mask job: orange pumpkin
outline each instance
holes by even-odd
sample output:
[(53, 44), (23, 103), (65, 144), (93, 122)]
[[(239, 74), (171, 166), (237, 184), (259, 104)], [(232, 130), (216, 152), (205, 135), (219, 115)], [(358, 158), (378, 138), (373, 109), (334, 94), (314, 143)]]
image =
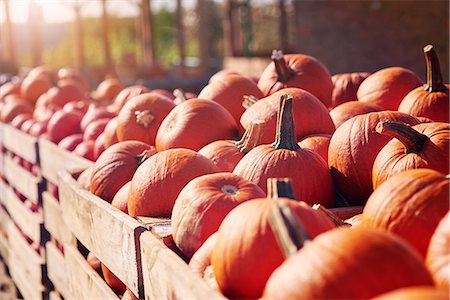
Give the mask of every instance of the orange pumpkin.
[(5, 123), (9, 123), (10, 122), (17, 116), (21, 114), (32, 114), (33, 112), (33, 106), (29, 104), (29, 102), (22, 100), (17, 99), (17, 100), (12, 101), (4, 103), (3, 104), (0, 110), (0, 121)]
[(203, 277), (206, 270), (211, 264), (211, 258), (217, 239), (217, 232), (215, 232), (207, 238), (207, 239), (194, 254), (189, 261), (189, 267), (193, 272), (197, 274), (201, 277)]
[(443, 291), (433, 287), (427, 286), (416, 286), (414, 287), (410, 287), (393, 290), (393, 291), (376, 296), (373, 300), (421, 300), (425, 299), (442, 300), (449, 300), (449, 295)]
[(150, 91), (148, 88), (142, 85), (135, 85), (124, 88), (117, 96), (116, 96), (112, 105), (115, 113), (118, 114), (127, 101), (134, 97), (145, 93), (149, 93)]
[(117, 117), (115, 117), (111, 119), (110, 120), (106, 126), (103, 133), (104, 133), (104, 144), (105, 148), (107, 148), (114, 144), (118, 143), (118, 140), (116, 132), (117, 132)]
[(414, 247), (425, 257), (431, 237), (439, 222), (449, 210), (449, 198), (450, 180), (440, 173), (429, 169), (414, 169), (394, 175), (377, 188), (369, 198), (364, 208), (362, 219), (362, 226), (369, 228), (378, 228), (397, 235), (403, 238)]
[(356, 100), (357, 96), (356, 94), (360, 84), (371, 74), (366, 72), (355, 72), (353, 73), (348, 73), (336, 74), (332, 76), (333, 88), (332, 99), (331, 103), (330, 108), (333, 108), (343, 103)]
[(369, 103), (357, 101), (350, 101), (339, 105), (332, 109), (329, 113), (331, 117), (336, 128), (337, 128), (349, 119), (355, 116), (373, 112), (383, 111), (383, 108), (377, 105)]
[(328, 162), (328, 149), (332, 134), (315, 134), (313, 135), (307, 136), (304, 138), (298, 143), (301, 148), (310, 150), (320, 155), (327, 164)]
[(128, 206), (128, 212), (130, 216), (135, 217), (140, 216), (163, 217), (168, 217), (171, 215), (173, 206), (179, 193), (188, 182), (197, 177), (218, 171), (214, 164), (208, 159), (192, 150), (180, 148), (156, 153), (139, 166), (132, 179), (129, 193)]
[(422, 123), (412, 127), (404, 123), (394, 121), (386, 120), (378, 123), (376, 127), (377, 132), (394, 138), (382, 148), (374, 161), (372, 173), (373, 186), (374, 190), (389, 178), (394, 175), (410, 169), (427, 168), (435, 170), (445, 174), (450, 173), (450, 167), (449, 154), (450, 124), (446, 123)]
[(123, 212), (128, 214), (128, 205), (127, 207), (128, 201), (128, 194), (130, 189), (131, 183), (131, 181), (129, 181), (120, 188), (114, 196), (113, 201), (112, 199), (111, 205), (117, 208)]
[(35, 104), (40, 96), (48, 91), (52, 86), (52, 84), (48, 75), (49, 74), (32, 75), (30, 71), (30, 74), (23, 79), (21, 86), (21, 97), (25, 100), (32, 104)]
[(123, 88), (123, 86), (121, 82), (118, 78), (107, 78), (98, 85), (96, 90), (91, 93), (91, 96), (94, 100), (99, 101), (109, 101), (107, 102), (113, 101), (113, 100), (120, 92)]
[(101, 269), (103, 274), (103, 276), (106, 282), (111, 288), (115, 293), (120, 295), (124, 293), (126, 290), (126, 285), (118, 278), (102, 263), (101, 265)]

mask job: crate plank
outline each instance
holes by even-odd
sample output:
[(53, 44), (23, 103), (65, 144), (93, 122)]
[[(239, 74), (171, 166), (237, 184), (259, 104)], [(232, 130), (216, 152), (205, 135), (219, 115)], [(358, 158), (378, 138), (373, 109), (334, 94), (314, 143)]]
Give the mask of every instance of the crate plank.
[(4, 160), (5, 154), (0, 151), (0, 175), (2, 175), (3, 177), (4, 171)]
[(65, 256), (66, 264), (69, 276), (69, 283), (71, 287), (71, 294), (74, 299), (114, 299), (118, 300), (119, 299), (102, 278), (92, 269), (84, 258), (75, 247), (68, 245), (65, 249)]
[(65, 259), (63, 254), (59, 250), (55, 244), (51, 242), (46, 242), (46, 253), (47, 269), (47, 273), (48, 277), (58, 291), (63, 297), (67, 299), (71, 299), (70, 290), (69, 279)]
[(123, 282), (124, 282), (131, 291), (137, 295), (143, 296), (142, 275), (139, 241), (139, 236), (147, 229), (137, 221), (109, 204), (105, 201), (80, 188), (77, 183), (68, 172), (61, 172), (59, 186), (60, 203), (66, 223), (73, 233), (83, 245), (91, 251), (109, 269)]
[(7, 184), (2, 180), (0, 180), (0, 203), (4, 206), (6, 206), (7, 202), (7, 197), (6, 199), (7, 194), (6, 192), (7, 188)]
[(58, 184), (58, 172), (63, 170), (82, 169), (86, 168), (94, 164), (90, 161), (82, 157), (76, 155), (59, 147), (55, 144), (45, 139), (39, 139), (40, 159), (41, 175), (49, 181), (54, 184)]
[(8, 150), (30, 162), (34, 164), (38, 162), (37, 138), (23, 132), (9, 125), (4, 124), (3, 129), (3, 144)]
[(0, 254), (2, 258), (0, 259), (8, 265), (9, 263), (9, 244), (7, 238), (1, 232), (0, 235)]
[(10, 185), (14, 186), (16, 189), (28, 199), (35, 203), (39, 203), (39, 187), (40, 179), (34, 176), (29, 172), (25, 169), (17, 164), (12, 158), (6, 156), (4, 161), (5, 163), (5, 175)]
[(52, 237), (62, 243), (74, 243), (74, 238), (70, 229), (66, 224), (62, 214), (62, 210), (58, 201), (48, 192), (44, 191), (42, 196), (43, 200), (43, 207), (44, 221), (45, 227)]
[(42, 238), (43, 222), (43, 215), (41, 209), (37, 212), (32, 211), (18, 198), (10, 186), (6, 186), (6, 196), (7, 200), (6, 207), (12, 219), (21, 229), (21, 230), (35, 242), (40, 242)]
[(200, 277), (192, 272), (184, 261), (171, 250), (164, 245), (161, 240), (149, 232), (145, 232), (140, 236), (141, 243), (143, 276), (144, 282), (145, 299), (226, 299), (223, 295), (209, 287), (207, 283)]

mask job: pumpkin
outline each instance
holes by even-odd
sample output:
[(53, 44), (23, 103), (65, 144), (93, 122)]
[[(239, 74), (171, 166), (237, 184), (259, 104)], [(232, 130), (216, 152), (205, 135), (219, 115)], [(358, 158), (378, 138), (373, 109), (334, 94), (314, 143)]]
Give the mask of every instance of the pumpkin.
[(147, 159), (155, 153), (154, 147), (139, 141), (124, 141), (111, 146), (102, 153), (94, 164), (91, 175), (90, 186), (90, 192), (108, 202), (112, 201), (115, 195), (123, 185), (130, 181), (138, 167)]
[(83, 140), (80, 144), (78, 144), (72, 152), (77, 155), (87, 159), (91, 161), (95, 161), (94, 151), (95, 143), (95, 142), (91, 140), (86, 140), (88, 141)]
[(91, 252), (89, 252), (86, 258), (87, 263), (90, 265), (92, 269), (100, 275), (102, 274), (101, 271), (102, 273), (101, 267), (101, 263), (97, 257)]
[(104, 138), (104, 133), (102, 133), (95, 139), (94, 148), (94, 160), (97, 160), (99, 156), (103, 153), (106, 148), (105, 149)]
[(103, 276), (106, 282), (116, 294), (120, 295), (124, 293), (126, 290), (126, 285), (118, 278), (102, 263), (101, 264), (101, 268)]
[(297, 201), (287, 198), (284, 190), (280, 190), (277, 195), (276, 190), (271, 189), (268, 198), (260, 198), (247, 201), (239, 205), (228, 214), (220, 225), (211, 257), (211, 261), (216, 280), (221, 290), (225, 296), (231, 298), (246, 299), (250, 298), (255, 299), (261, 296), (265, 285), (270, 275), (284, 260), (283, 253), (279, 247), (275, 236), (270, 224), (270, 215), (273, 205), (278, 202), (284, 203), (292, 209), (294, 213), (302, 222), (309, 235), (313, 238), (335, 226), (322, 214), (314, 210), (305, 202)]
[(33, 106), (31, 105), (27, 102), (23, 100), (17, 100), (13, 101), (4, 103), (3, 104), (0, 111), (0, 121), (4, 123), (8, 123), (12, 121), (15, 117), (21, 114), (32, 114), (33, 112)]
[(90, 189), (91, 175), (93, 168), (93, 166), (90, 166), (80, 173), (80, 174), (77, 179), (77, 182), (82, 189), (85, 190), (89, 191)]
[(59, 80), (72, 80), (77, 82), (81, 87), (86, 92), (90, 90), (90, 88), (89, 84), (86, 79), (79, 70), (73, 68), (69, 68), (66, 67), (59, 69), (57, 73), (57, 76)]
[(80, 112), (76, 111), (67, 112), (62, 110), (59, 110), (53, 114), (48, 123), (47, 130), (50, 140), (55, 143), (59, 143), (62, 139), (70, 135), (82, 132), (80, 131), (80, 122), (84, 116)]
[(389, 120), (385, 120), (378, 123), (376, 127), (377, 132), (393, 138), (379, 152), (373, 164), (372, 177), (374, 190), (390, 177), (394, 175), (410, 169), (423, 168), (427, 168), (435, 170), (445, 174), (450, 173), (450, 167), (449, 154), (450, 124), (437, 122), (429, 123), (422, 123), (412, 127), (404, 123)]
[(99, 119), (92, 122), (87, 126), (83, 134), (83, 139), (86, 140), (93, 140), (95, 141), (98, 137), (104, 130), (107, 124), (110, 120), (109, 118), (102, 118), (104, 119)]
[(151, 145), (155, 145), (155, 138), (158, 130), (163, 120), (176, 105), (168, 98), (155, 93), (145, 93), (129, 100), (123, 107), (117, 117), (117, 124), (116, 133), (119, 141), (133, 140), (137, 140)]
[(204, 277), (205, 272), (207, 268), (211, 265), (211, 256), (215, 246), (217, 239), (217, 231), (211, 235), (207, 239), (194, 254), (189, 261), (189, 267), (193, 272), (197, 274), (201, 277)]
[(320, 155), (327, 164), (328, 162), (328, 149), (332, 134), (314, 134), (316, 135), (311, 135), (304, 138), (298, 143), (301, 148), (310, 150)]
[(328, 207), (334, 203), (334, 191), (332, 179), (326, 163), (317, 153), (300, 147), (297, 143), (294, 123), (292, 111), (293, 101), (291, 95), (283, 95), (280, 104), (278, 117), (276, 138), (274, 143), (270, 145), (261, 145), (254, 148), (243, 157), (232, 172), (258, 185), (266, 192), (267, 188), (266, 182), (268, 178), (275, 177), (290, 177), (293, 182), (293, 186), (296, 198), (309, 203), (319, 203)]
[(95, 104), (90, 104), (80, 123), (80, 127), (82, 132), (84, 132), (89, 124), (94, 121), (100, 119), (107, 119), (105, 118), (111, 119), (115, 117), (115, 114), (112, 112), (107, 110), (105, 107), (99, 106)]
[(104, 132), (104, 144), (105, 148), (107, 148), (114, 144), (116, 144), (118, 142), (117, 133), (116, 135), (117, 125), (117, 117), (115, 117), (111, 119), (110, 120), (107, 125), (106, 124), (103, 134)]
[(426, 260), (426, 264), (432, 275), (437, 286), (442, 289), (449, 293), (450, 291), (450, 280), (449, 276), (450, 268), (450, 253), (448, 250), (450, 246), (450, 212), (447, 212), (443, 219), (439, 223), (435, 231), (432, 236), (427, 253)]
[(315, 58), (304, 54), (295, 54), (285, 55), (280, 51), (274, 50), (271, 57), (272, 61), (266, 68), (261, 75), (258, 82), (258, 86), (265, 96), (267, 96), (287, 87), (294, 87), (306, 90), (318, 98), (323, 103), (325, 107), (329, 107), (331, 103), (333, 84), (329, 71), (322, 63)]
[(210, 83), (201, 90), (197, 98), (212, 100), (222, 105), (226, 109), (228, 110), (238, 125), (242, 114), (245, 110), (243, 104), (244, 96), (253, 96), (259, 99), (263, 98), (263, 94), (255, 83), (246, 77), (239, 75), (229, 75), (218, 78)]
[(128, 209), (127, 205), (128, 201), (128, 195), (131, 184), (131, 181), (130, 181), (123, 185), (115, 195), (111, 203), (111, 205), (117, 208), (123, 212), (128, 214)]
[(364, 208), (362, 219), (362, 225), (367, 228), (375, 228), (384, 230), (402, 237), (414, 247), (425, 257), (431, 237), (439, 222), (449, 210), (449, 196), (450, 180), (440, 173), (429, 169), (413, 169), (394, 175), (378, 187), (369, 198)]
[(150, 90), (146, 87), (142, 85), (135, 85), (122, 89), (119, 94), (116, 96), (112, 105), (115, 113), (118, 114), (122, 108), (128, 100), (142, 94), (150, 92)]
[(63, 110), (68, 111), (76, 110), (81, 112), (84, 115), (87, 111), (89, 107), (89, 102), (85, 100), (81, 100), (79, 101), (71, 101), (67, 103), (63, 106)]
[(178, 149), (172, 149), (156, 153), (139, 166), (132, 179), (129, 193), (128, 206), (129, 215), (133, 217), (141, 216), (160, 217), (168, 217), (171, 215), (173, 206), (178, 195), (185, 185), (194, 178), (210, 173), (214, 173), (218, 171), (214, 164), (208, 159), (192, 150), (180, 148)]
[(31, 104), (35, 104), (40, 96), (48, 91), (52, 86), (52, 84), (48, 75), (40, 74), (42, 75), (34, 75), (30, 74), (25, 77), (21, 84), (21, 92), (20, 94), (23, 99)]
[(381, 112), (374, 112), (354, 117), (348, 120), (338, 127), (332, 137), (329, 145), (328, 162), (335, 185), (340, 194), (348, 201), (350, 205), (361, 205), (365, 203), (367, 199), (373, 191), (372, 180), (372, 171), (373, 163), (378, 153), (391, 138), (378, 134), (374, 130), (379, 121), (387, 119), (401, 121), (411, 125), (419, 124), (419, 121), (413, 117), (399, 112), (389, 111), (383, 111)]
[(261, 99), (247, 109), (241, 117), (241, 124), (246, 129), (252, 121), (255, 121), (264, 123), (264, 130), (261, 142), (267, 144), (273, 142), (276, 132), (277, 112), (279, 107), (281, 96), (285, 94), (290, 94), (293, 99), (293, 112), (297, 139), (301, 139), (309, 135), (326, 133), (331, 134), (335, 131), (335, 127), (326, 107), (314, 96), (304, 90), (296, 88), (287, 88), (274, 93), (266, 98)]
[(235, 139), (238, 134), (238, 129), (236, 123), (230, 113), (219, 104), (211, 100), (199, 99), (191, 99), (176, 106), (167, 116), (162, 122), (157, 134), (155, 144), (157, 151), (161, 151), (176, 148), (185, 148), (197, 151), (206, 145), (216, 140)]
[(341, 104), (332, 109), (329, 113), (336, 128), (340, 126), (346, 121), (351, 118), (358, 115), (366, 114), (366, 113), (382, 111), (384, 109), (377, 105), (369, 103), (357, 101), (350, 101)]
[(262, 131), (263, 125), (262, 123), (252, 122), (247, 129), (242, 137), (240, 141), (230, 140), (223, 140), (215, 141), (205, 146), (198, 151), (198, 153), (210, 159), (217, 167), (222, 172), (232, 172), (237, 164), (245, 154), (255, 147), (261, 144)]
[(69, 151), (73, 151), (83, 140), (83, 134), (79, 133), (77, 133), (67, 136), (61, 140), (58, 144), (58, 146), (64, 149)]
[(181, 250), (185, 257), (190, 258), (194, 254), (210, 235), (216, 232), (225, 216), (235, 207), (247, 200), (264, 197), (265, 193), (257, 185), (246, 180), (232, 173), (217, 173), (213, 174), (209, 174), (198, 177), (189, 182), (180, 192), (175, 202), (172, 213), (171, 221), (173, 238), (176, 245)]
[(29, 133), (31, 136), (38, 137), (46, 133), (47, 131), (48, 121), (36, 121), (30, 128)]
[(18, 129), (19, 129), (26, 120), (30, 120), (32, 117), (33, 116), (29, 113), (21, 113), (23, 114), (19, 114), (13, 118), (10, 124), (12, 126)]
[(345, 102), (352, 101), (357, 99), (357, 91), (360, 85), (370, 74), (366, 72), (356, 72), (352, 73), (348, 73), (336, 74), (332, 76), (333, 88), (332, 99), (331, 103), (330, 108), (333, 108)]
[(213, 74), (210, 78), (208, 82), (208, 84), (213, 82), (216, 80), (221, 80), (225, 77), (229, 76), (230, 75), (242, 75), (237, 72), (233, 70), (229, 69), (223, 69)]
[(368, 102), (380, 106), (386, 110), (397, 110), (402, 100), (410, 91), (423, 84), (420, 78), (413, 72), (407, 69), (400, 67), (390, 67), (378, 71), (372, 74), (364, 80), (358, 88), (357, 95), (358, 100), (362, 102)]
[(36, 106), (45, 106), (48, 108), (62, 108), (66, 104), (73, 101), (82, 101), (86, 96), (85, 91), (81, 90), (77, 84), (71, 83), (66, 83), (64, 84), (58, 83), (58, 85), (50, 88), (46, 93), (44, 97), (40, 97), (38, 101), (36, 102)]
[(20, 84), (15, 82), (8, 82), (0, 86), (0, 103), (6, 96), (11, 95), (15, 95), (20, 96)]
[(98, 85), (96, 90), (91, 93), (91, 98), (97, 101), (112, 101), (120, 92), (123, 88), (122, 84), (118, 78), (107, 78)]
[(449, 85), (444, 83), (440, 69), (439, 59), (432, 45), (427, 45), (424, 49), (426, 59), (427, 71), (427, 83), (413, 90), (406, 95), (400, 104), (398, 110), (417, 117), (426, 117), (435, 121), (446, 122), (450, 122), (449, 111)]
[(448, 300), (448, 294), (443, 291), (433, 287), (427, 286), (413, 286), (415, 287), (410, 287), (393, 290), (393, 291), (376, 296), (373, 300), (421, 300), (425, 299), (442, 300)]

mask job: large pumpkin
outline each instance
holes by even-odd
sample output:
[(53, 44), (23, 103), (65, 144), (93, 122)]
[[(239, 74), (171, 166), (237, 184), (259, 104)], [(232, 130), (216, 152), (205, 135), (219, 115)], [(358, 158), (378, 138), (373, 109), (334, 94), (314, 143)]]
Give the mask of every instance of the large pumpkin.
[(426, 260), (426, 264), (428, 268), (431, 272), (433, 276), (435, 282), (438, 287), (442, 289), (448, 293), (450, 293), (450, 250), (449, 252), (450, 244), (450, 211), (445, 216), (439, 223), (435, 231), (432, 236), (427, 253)]
[(111, 119), (110, 120), (106, 126), (103, 133), (104, 135), (104, 144), (105, 148), (107, 148), (114, 144), (116, 144), (118, 142), (117, 133), (117, 117), (115, 117)]
[(375, 189), (390, 177), (394, 175), (410, 169), (423, 168), (429, 168), (440, 172), (447, 175), (450, 171), (450, 164), (449, 157), (450, 147), (449, 143), (450, 135), (450, 124), (446, 123), (422, 123), (412, 127), (404, 123), (387, 120), (377, 123), (376, 132), (380, 133), (394, 138), (382, 148), (374, 161), (372, 174), (373, 186)]
[(383, 111), (383, 108), (377, 105), (369, 103), (357, 101), (350, 101), (341, 104), (332, 109), (329, 113), (331, 117), (336, 128), (337, 128), (349, 119), (355, 116), (373, 112)]
[(431, 237), (440, 220), (445, 216), (449, 209), (449, 198), (450, 180), (440, 173), (429, 169), (413, 169), (393, 176), (386, 181), (375, 190), (368, 200), (363, 211), (362, 224), (364, 227), (381, 229), (391, 233), (397, 234), (407, 241), (414, 247), (425, 257)]
[(434, 287), (428, 286), (416, 286), (414, 287), (410, 287), (393, 290), (393, 291), (376, 296), (373, 300), (421, 300), (425, 299), (442, 300), (449, 300), (449, 294), (445, 292)]
[(280, 103), (276, 138), (274, 143), (270, 145), (261, 145), (256, 147), (240, 160), (233, 172), (238, 175), (257, 184), (265, 191), (267, 191), (267, 179), (273, 177), (277, 178), (284, 177), (288, 177), (292, 179), (294, 192), (297, 199), (310, 203), (319, 203), (328, 207), (334, 203), (334, 191), (333, 184), (329, 170), (325, 161), (317, 153), (300, 147), (297, 143), (295, 127), (292, 112), (293, 101), (291, 96), (283, 94), (283, 98)]
[(404, 287), (419, 285), (433, 286), (431, 277), (417, 252), (405, 243), (401, 239), (378, 230), (371, 230), (359, 227), (353, 228), (345, 228), (341, 227), (324, 233), (308, 243), (273, 272), (268, 281), (264, 291), (264, 299), (368, 299), (385, 292)]
[(330, 108), (333, 108), (345, 102), (357, 100), (357, 91), (360, 85), (370, 74), (366, 72), (355, 72), (353, 73), (348, 73), (336, 74), (332, 76), (333, 87), (332, 99), (331, 103)]
[(380, 106), (384, 109), (389, 110), (397, 110), (402, 100), (410, 91), (423, 84), (420, 78), (416, 74), (409, 70), (401, 67), (390, 67), (378, 71), (372, 74), (363, 81), (359, 87), (357, 94), (358, 100), (362, 102), (368, 102)]
[(432, 45), (427, 45), (424, 49), (426, 59), (427, 71), (427, 81), (426, 85), (418, 87), (407, 94), (400, 104), (398, 110), (417, 117), (426, 117), (435, 121), (446, 122), (450, 122), (449, 109), (449, 85), (444, 83), (440, 69), (439, 61), (436, 53), (434, 50)]
[(271, 95), (258, 101), (247, 109), (241, 117), (241, 123), (244, 128), (248, 128), (250, 123), (256, 121), (264, 123), (264, 130), (262, 138), (262, 142), (267, 144), (273, 142), (276, 130), (277, 112), (279, 107), (281, 95), (290, 94), (293, 100), (293, 112), (297, 139), (301, 139), (309, 135), (320, 133), (326, 133), (331, 134), (335, 131), (335, 127), (326, 107), (313, 95), (310, 93), (298, 88), (286, 88), (274, 93)]
[(191, 99), (176, 106), (167, 116), (163, 121), (158, 131), (155, 144), (158, 151), (176, 148), (185, 148), (197, 151), (206, 145), (216, 140), (235, 139), (238, 135), (238, 129), (236, 123), (230, 113), (219, 104), (211, 100), (197, 99)]
[(139, 141), (126, 141), (111, 146), (102, 153), (95, 163), (92, 170), (90, 184), (90, 190), (93, 194), (98, 196), (108, 202), (112, 201), (115, 195), (124, 184), (131, 180), (138, 167), (147, 159), (155, 153), (154, 147)]
[(134, 85), (125, 88), (119, 92), (120, 93), (116, 96), (112, 105), (113, 109), (116, 114), (120, 114), (119, 113), (122, 108), (128, 101), (129, 100), (137, 96), (145, 93), (149, 93), (150, 91), (148, 88), (142, 85)]
[(266, 68), (261, 75), (258, 82), (258, 86), (265, 96), (272, 94), (275, 92), (288, 87), (294, 87), (306, 90), (318, 98), (323, 103), (325, 107), (329, 107), (331, 103), (333, 85), (329, 71), (322, 63), (315, 58), (304, 54), (291, 54), (285, 55), (280, 51), (274, 50), (271, 57), (272, 61)]
[(383, 111), (381, 112), (374, 112), (354, 117), (348, 120), (340, 126), (332, 136), (329, 147), (328, 162), (336, 187), (342, 195), (353, 205), (360, 205), (365, 203), (367, 199), (373, 191), (372, 182), (372, 171), (373, 163), (378, 153), (391, 138), (378, 134), (374, 130), (379, 121), (387, 119), (401, 121), (411, 125), (420, 123), (416, 118), (402, 113), (391, 111)]
[(235, 207), (245, 201), (256, 198), (261, 198), (266, 195), (257, 185), (246, 180), (232, 173), (216, 173), (214, 174), (209, 174), (198, 177), (189, 182), (181, 191), (176, 200), (174, 205), (171, 220), (173, 238), (177, 246), (188, 259), (194, 254), (210, 235), (216, 232), (225, 216)]
[(179, 148), (160, 152), (154, 155), (141, 164), (133, 176), (129, 192), (128, 207), (128, 212), (130, 216), (135, 217), (140, 216), (163, 217), (168, 217), (171, 215), (173, 206), (178, 195), (185, 185), (194, 178), (207, 174), (217, 172), (215, 165), (208, 159), (192, 150)]

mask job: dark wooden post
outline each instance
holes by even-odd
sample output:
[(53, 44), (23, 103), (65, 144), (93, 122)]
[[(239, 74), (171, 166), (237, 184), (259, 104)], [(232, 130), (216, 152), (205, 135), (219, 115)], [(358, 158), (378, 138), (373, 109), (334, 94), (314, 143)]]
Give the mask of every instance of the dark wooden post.
[(74, 65), (78, 68), (82, 68), (85, 66), (84, 51), (84, 46), (82, 36), (81, 10), (82, 4), (77, 1), (76, 0), (73, 6), (73, 7), (75, 15), (74, 26)]
[(112, 61), (110, 49), (109, 38), (108, 36), (109, 32), (108, 12), (107, 11), (107, 0), (101, 0), (102, 12), (102, 39), (104, 55), (104, 61), (107, 71), (112, 71)]
[(231, 24), (233, 32), (233, 43), (234, 55), (238, 55), (242, 56), (243, 54), (243, 48), (242, 27), (242, 18), (240, 6), (240, 3), (233, 2), (232, 4), (231, 11)]
[(223, 7), (223, 27), (224, 37), (223, 41), (224, 45), (224, 55), (225, 57), (229, 57), (235, 55), (234, 42), (234, 35), (232, 23), (232, 12), (233, 0), (226, 0)]
[(177, 0), (176, 3), (176, 17), (177, 39), (177, 43), (179, 52), (180, 64), (181, 68), (184, 68), (185, 64), (186, 51), (184, 34), (183, 13), (183, 9), (182, 2), (181, 0)]
[(280, 49), (286, 52), (287, 51), (289, 50), (288, 33), (287, 13), (286, 10), (286, 1), (284, 0), (279, 0), (278, 4), (279, 6), (279, 11), (280, 15), (279, 22), (279, 31), (280, 45)]
[(5, 49), (5, 60), (9, 63), (13, 65), (15, 65), (15, 56), (14, 43), (12, 33), (12, 26), (10, 18), (9, 7), (9, 0), (5, 0), (3, 1), (4, 5), (4, 14), (5, 18), (4, 25), (4, 30), (3, 34), (4, 38), (4, 43), (6, 44)]
[(42, 62), (42, 20), (42, 7), (33, 0), (29, 2), (29, 22), (31, 37), (31, 44), (32, 66), (39, 66)]
[(141, 42), (140, 40), (142, 59), (142, 65), (147, 67), (156, 64), (156, 57), (153, 42), (153, 34), (154, 30), (153, 29), (152, 14), (151, 9), (150, 0), (141, 0), (141, 12), (140, 19), (141, 23), (140, 28), (140, 32)]
[(296, 37), (294, 40), (294, 51), (298, 53), (300, 52), (301, 42), (299, 36), (300, 28), (301, 24), (300, 19), (298, 16), (300, 15), (301, 8), (301, 4), (299, 0), (294, 0), (293, 3), (294, 12), (294, 16), (296, 16), (294, 19), (294, 33), (296, 33)]
[(209, 16), (208, 5), (209, 0), (197, 0), (198, 29), (199, 47), (200, 66), (200, 70), (204, 72), (208, 71), (210, 55), (209, 51), (210, 31)]

